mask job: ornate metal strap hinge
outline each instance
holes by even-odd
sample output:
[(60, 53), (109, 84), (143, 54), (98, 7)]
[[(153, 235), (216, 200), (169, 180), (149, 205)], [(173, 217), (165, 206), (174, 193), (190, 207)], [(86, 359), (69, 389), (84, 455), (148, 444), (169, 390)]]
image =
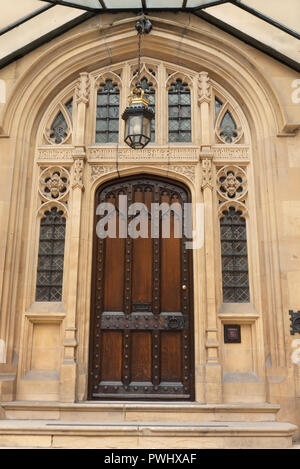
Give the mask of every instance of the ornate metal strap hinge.
[(291, 321), (290, 328), (291, 326), (290, 334), (293, 335), (296, 333), (300, 333), (300, 311), (295, 312), (291, 310), (289, 310), (290, 320)]

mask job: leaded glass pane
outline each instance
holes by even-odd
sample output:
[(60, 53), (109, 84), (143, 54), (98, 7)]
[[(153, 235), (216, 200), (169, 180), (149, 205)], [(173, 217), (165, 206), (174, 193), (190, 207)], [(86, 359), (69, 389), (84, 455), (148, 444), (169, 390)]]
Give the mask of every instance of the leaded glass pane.
[(96, 142), (101, 143), (118, 142), (119, 116), (119, 102), (120, 100), (119, 91), (116, 84), (112, 82), (112, 80), (107, 79), (105, 83), (102, 83), (98, 91), (97, 96), (96, 130)]
[(41, 220), (40, 229), (40, 235), (38, 261), (36, 292), (36, 301), (61, 301), (62, 295), (63, 270), (64, 256), (65, 232), (65, 218), (63, 218), (63, 213), (59, 211), (55, 207), (45, 213), (45, 217)]
[(246, 224), (245, 220), (241, 217), (241, 213), (236, 211), (232, 206), (228, 211), (224, 212), (220, 222), (222, 265), (223, 299), (224, 302), (249, 302), (249, 297), (248, 261), (247, 252)]
[(175, 83), (172, 84), (168, 94), (169, 131), (169, 142), (191, 142), (191, 110), (190, 101), (191, 103), (190, 91), (186, 83), (183, 83), (181, 79), (177, 79)]

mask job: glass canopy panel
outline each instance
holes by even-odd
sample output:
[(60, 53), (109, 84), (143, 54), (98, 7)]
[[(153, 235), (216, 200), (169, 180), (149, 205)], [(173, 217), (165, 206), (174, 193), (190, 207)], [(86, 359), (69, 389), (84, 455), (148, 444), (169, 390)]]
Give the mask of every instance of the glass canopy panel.
[[(35, 17), (6, 33), (0, 37), (0, 59), (1, 59), (29, 44), (38, 39), (45, 34), (59, 27), (63, 27), (64, 24), (76, 18), (84, 13), (82, 10), (60, 6), (56, 6), (50, 9), (49, 9)], [(40, 2), (40, 6), (45, 3)]]
[(280, 23), (296, 31), (300, 32), (300, 2), (296, 0), (285, 0), (284, 2), (281, 0), (244, 0), (239, 3), (254, 9)]
[(142, 9), (142, 4), (141, 0), (122, 0), (124, 1), (116, 0), (104, 0), (105, 5), (107, 9), (136, 9), (134, 8)]
[(166, 1), (158, 0), (146, 0), (147, 8), (182, 8), (183, 2), (183, 0), (164, 0)]
[[(295, 61), (300, 62), (300, 57), (299, 40), (274, 26), (230, 3), (226, 3), (224, 4), (208, 8), (203, 10), (214, 17), (252, 37), (264, 44), (291, 58)], [(271, 10), (268, 16), (272, 18)], [(299, 9), (299, 5), (295, 10)]]
[(0, 29), (3, 28), (17, 21), (21, 18), (30, 14), (34, 11), (46, 6), (47, 4), (46, 2), (42, 2), (39, 0), (19, 0), (10, 3), (12, 4), (7, 4), (3, 6), (1, 1)]

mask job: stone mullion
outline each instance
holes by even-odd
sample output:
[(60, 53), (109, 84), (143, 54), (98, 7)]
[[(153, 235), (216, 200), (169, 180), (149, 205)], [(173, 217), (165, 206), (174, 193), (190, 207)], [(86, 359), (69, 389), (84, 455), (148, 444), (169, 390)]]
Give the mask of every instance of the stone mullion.
[(77, 364), (76, 359), (77, 337), (77, 329), (76, 325), (77, 319), (79, 271), (80, 239), (81, 216), (83, 183), (83, 176), (86, 156), (85, 153), (85, 133), (86, 109), (89, 99), (89, 93), (90, 83), (88, 73), (81, 73), (75, 91), (75, 101), (77, 105), (77, 119), (75, 127), (76, 131), (74, 138), (75, 149), (73, 154), (72, 178), (71, 183), (72, 191), (70, 213), (70, 221), (69, 272), (67, 294), (67, 313), (65, 321), (65, 327), (63, 344), (64, 348), (63, 362), (61, 368), (61, 399), (68, 402), (74, 402), (76, 398), (76, 392)]
[(155, 117), (156, 121), (156, 143), (160, 145), (165, 145), (168, 141), (168, 105), (166, 84), (167, 76), (166, 70), (164, 65), (161, 62), (158, 67), (157, 74), (157, 78), (158, 88), (156, 92), (156, 107), (155, 105), (156, 113)]

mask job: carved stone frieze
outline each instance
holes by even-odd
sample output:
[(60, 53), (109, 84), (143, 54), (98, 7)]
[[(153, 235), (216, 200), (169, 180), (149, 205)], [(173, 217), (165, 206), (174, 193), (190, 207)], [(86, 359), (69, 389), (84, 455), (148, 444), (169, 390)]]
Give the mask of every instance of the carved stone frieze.
[(194, 147), (194, 148), (183, 147), (177, 148), (172, 148), (149, 148), (141, 150), (133, 150), (129, 148), (87, 148), (87, 160), (90, 162), (103, 161), (114, 161), (125, 162), (129, 161), (136, 162), (147, 162), (190, 161), (198, 162), (199, 149)]
[(243, 161), (248, 162), (250, 159), (250, 151), (248, 147), (234, 146), (230, 147), (226, 146), (214, 146), (213, 149), (214, 156), (213, 159), (214, 162), (234, 162)]
[(38, 149), (37, 154), (37, 160), (40, 161), (54, 161), (71, 162), (71, 164), (73, 160), (72, 157), (72, 152), (73, 152), (71, 148), (45, 148), (43, 149)]
[[(188, 179), (194, 183), (195, 179), (196, 165), (170, 165), (166, 164), (164, 165), (157, 165), (154, 167), (158, 169), (162, 169), (165, 171), (170, 171), (178, 173), (184, 176)], [(93, 182), (99, 178), (106, 174), (112, 173), (117, 171), (116, 165), (90, 165), (90, 180)], [(136, 166), (122, 166), (118, 168), (121, 170), (133, 168), (136, 168)]]

